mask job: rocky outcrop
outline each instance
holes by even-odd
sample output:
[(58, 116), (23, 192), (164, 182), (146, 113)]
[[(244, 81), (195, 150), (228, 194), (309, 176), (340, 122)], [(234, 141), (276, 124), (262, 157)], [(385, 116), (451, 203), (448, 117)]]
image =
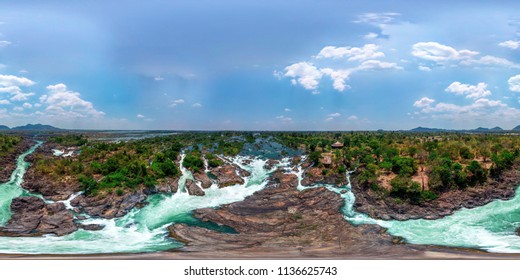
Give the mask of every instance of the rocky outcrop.
[(70, 177), (65, 177), (58, 181), (54, 180), (49, 176), (42, 175), (37, 173), (34, 168), (29, 168), (26, 173), (24, 177), (24, 182), (22, 183), (22, 187), (27, 190), (34, 193), (38, 193), (42, 194), (45, 198), (56, 201), (61, 200), (65, 200), (71, 195), (80, 191), (80, 185), (77, 179)]
[(147, 197), (143, 190), (136, 190), (138, 191), (127, 192), (120, 196), (113, 194), (104, 194), (96, 196), (90, 196), (80, 195), (71, 201), (71, 205), (77, 208), (77, 211), (86, 213), (94, 217), (100, 217), (109, 219), (123, 216), (129, 212), (133, 207), (142, 207)]
[(213, 183), (207, 174), (207, 173), (203, 172), (198, 172), (193, 174), (195, 180), (199, 182), (200, 183), (202, 188), (205, 189), (210, 188)]
[(176, 193), (178, 189), (178, 184), (179, 178), (174, 179), (168, 178), (166, 179), (155, 186), (155, 191), (150, 193), (158, 193), (156, 192), (163, 193)]
[(16, 168), (16, 163), (17, 159), (22, 153), (26, 152), (29, 148), (35, 144), (35, 142), (25, 139), (15, 147), (14, 151), (5, 156), (0, 158), (0, 166), (3, 168), (0, 168), (0, 183), (4, 183), (8, 181)]
[(5, 227), (0, 227), (0, 236), (41, 236), (47, 234), (53, 234), (60, 236), (72, 233), (78, 229), (73, 220), (73, 215), (68, 211), (63, 203), (58, 203), (46, 204), (41, 198), (35, 197), (19, 197), (12, 200), (11, 207), (12, 216)]
[(82, 224), (78, 223), (77, 226), (82, 229), (89, 231), (98, 231), (104, 229), (105, 226), (104, 225), (96, 224)]
[(323, 187), (308, 189), (301, 192), (297, 190), (297, 179), (295, 175), (276, 172), (271, 178), (266, 188), (253, 194), (242, 201), (222, 206), (218, 209), (210, 208), (199, 209), (194, 211), (194, 216), (199, 219), (231, 227), (236, 230), (239, 234), (228, 234), (197, 227), (193, 227), (182, 224), (176, 224), (169, 227), (171, 237), (188, 245), (181, 249), (187, 251), (232, 250), (274, 250), (286, 248), (299, 248), (298, 255), (314, 254), (315, 250), (326, 250), (330, 253), (351, 254), (365, 252), (367, 248), (374, 248), (374, 254), (388, 255), (397, 250), (409, 250), (402, 245), (393, 245), (391, 236), (386, 233), (382, 228), (374, 225), (352, 226), (344, 218), (340, 212), (343, 202), (341, 197)]
[(204, 196), (205, 194), (205, 193), (193, 180), (189, 179), (187, 179), (185, 183), (186, 189), (189, 195), (200, 196)]
[(268, 160), (267, 161), (265, 165), (264, 164), (265, 169), (270, 170), (276, 165), (280, 163), (278, 160), (270, 159)]
[(388, 220), (393, 219), (397, 220), (420, 219), (437, 219), (451, 214), (462, 207), (467, 208), (472, 208), (484, 205), (494, 200), (499, 199), (505, 200), (509, 199), (515, 195), (515, 190), (520, 180), (520, 172), (516, 166), (511, 170), (503, 172), (498, 180), (490, 180), (484, 185), (473, 187), (469, 187), (463, 190), (451, 190), (442, 194), (436, 199), (432, 201), (427, 201), (420, 204), (414, 204), (404, 201), (396, 202), (392, 197), (382, 197), (375, 193), (370, 188), (361, 186), (353, 174), (352, 181), (352, 189), (356, 199), (354, 207), (357, 211), (365, 213), (374, 218), (379, 219)]
[(217, 183), (220, 188), (238, 184), (244, 184), (244, 180), (242, 177), (250, 176), (250, 173), (248, 171), (244, 170), (235, 164), (224, 164), (214, 168), (209, 172), (216, 177)]
[(304, 170), (303, 176), (302, 185), (306, 186), (310, 186), (318, 184), (329, 184), (339, 186), (346, 184), (346, 175), (344, 174), (332, 173), (335, 171), (324, 168), (314, 167), (310, 167)]

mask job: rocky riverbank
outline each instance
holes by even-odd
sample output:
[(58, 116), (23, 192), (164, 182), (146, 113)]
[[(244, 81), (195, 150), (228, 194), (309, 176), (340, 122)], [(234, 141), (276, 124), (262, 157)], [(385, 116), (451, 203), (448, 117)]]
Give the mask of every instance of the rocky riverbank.
[(3, 168), (0, 168), (0, 183), (4, 183), (10, 180), (11, 175), (16, 168), (16, 161), (19, 156), (23, 153), (27, 151), (30, 147), (34, 145), (34, 141), (24, 138), (16, 147), (14, 151), (4, 157), (0, 158), (0, 166)]
[(67, 209), (63, 203), (56, 203), (46, 204), (41, 198), (35, 197), (18, 197), (13, 200), (11, 204), (11, 210), (12, 214), (11, 218), (5, 227), (0, 227), (0, 236), (41, 236), (47, 234), (53, 234), (60, 236), (72, 233), (78, 229), (74, 221), (72, 213)]
[(322, 187), (308, 189), (301, 192), (297, 190), (297, 177), (293, 174), (286, 174), (277, 171), (271, 178), (266, 188), (253, 194), (242, 201), (225, 205), (217, 209), (207, 208), (195, 210), (194, 216), (203, 221), (209, 221), (234, 228), (239, 234), (229, 234), (183, 224), (176, 224), (169, 227), (170, 236), (186, 244), (182, 251), (197, 252), (215, 250), (249, 251), (276, 250), (288, 250), (297, 249), (298, 254), (310, 256), (322, 250), (330, 254), (353, 254), (362, 253), (369, 247), (372, 254), (382, 256), (412, 252), (410, 248), (400, 244), (399, 240), (387, 234), (383, 228), (373, 225), (354, 226), (348, 223), (340, 212), (344, 202), (340, 196)]
[(351, 179), (352, 183), (352, 190), (355, 196), (356, 200), (354, 207), (357, 211), (365, 213), (373, 218), (386, 220), (431, 219), (438, 219), (451, 214), (455, 211), (462, 208), (472, 208), (484, 205), (494, 200), (499, 199), (505, 200), (513, 197), (520, 182), (520, 172), (516, 165), (514, 168), (503, 172), (499, 179), (489, 179), (485, 184), (474, 187), (469, 187), (463, 190), (453, 190), (443, 193), (436, 199), (432, 201), (427, 201), (417, 205), (401, 201), (400, 203), (390, 197), (380, 197), (369, 188), (363, 188), (357, 181), (354, 174)]

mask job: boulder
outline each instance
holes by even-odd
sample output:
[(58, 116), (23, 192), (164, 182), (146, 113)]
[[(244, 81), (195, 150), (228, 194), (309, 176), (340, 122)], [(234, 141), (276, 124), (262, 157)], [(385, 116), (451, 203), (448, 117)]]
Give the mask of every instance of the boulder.
[(5, 227), (0, 227), (0, 236), (41, 236), (47, 234), (53, 234), (60, 236), (72, 233), (78, 229), (74, 222), (72, 213), (68, 211), (63, 203), (57, 203), (47, 204), (39, 197), (19, 197), (14, 199), (11, 204), (12, 217)]
[(91, 216), (109, 219), (117, 217), (121, 217), (128, 213), (133, 207), (142, 207), (144, 204), (147, 197), (143, 190), (136, 190), (138, 191), (126, 192), (120, 196), (116, 194), (104, 194), (93, 196), (80, 195), (71, 201), (71, 205), (78, 208)]
[(189, 195), (200, 196), (204, 196), (205, 194), (205, 193), (193, 180), (187, 179), (185, 184), (186, 188), (187, 191)]

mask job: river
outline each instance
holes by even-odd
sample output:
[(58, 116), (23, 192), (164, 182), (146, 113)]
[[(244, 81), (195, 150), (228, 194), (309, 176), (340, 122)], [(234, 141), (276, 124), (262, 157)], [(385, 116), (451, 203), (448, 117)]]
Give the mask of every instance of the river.
[[(183, 245), (168, 237), (167, 226), (173, 223), (186, 223), (233, 233), (231, 229), (198, 221), (191, 214), (193, 210), (206, 207), (214, 207), (242, 200), (257, 191), (265, 187), (270, 173), (279, 167), (290, 167), (290, 161), (287, 157), (269, 171), (264, 168), (267, 159), (257, 156), (253, 157), (240, 155), (229, 159), (251, 173), (249, 177), (244, 178), (245, 184), (221, 188), (214, 185), (205, 191), (205, 196), (189, 196), (184, 187), (185, 180), (193, 175), (187, 170), (181, 167), (182, 175), (177, 193), (172, 194), (158, 194), (149, 196), (147, 205), (140, 209), (134, 209), (124, 216), (116, 219), (88, 218), (80, 222), (84, 224), (101, 224), (105, 226), (101, 231), (88, 231), (81, 229), (71, 234), (59, 237), (50, 235), (39, 237), (0, 237), (0, 253), (41, 254), (82, 254), (138, 252), (152, 252), (178, 248)], [(373, 219), (362, 213), (356, 212), (353, 207), (355, 199), (349, 183), (341, 188), (326, 186), (330, 190), (339, 194), (346, 201), (342, 211), (346, 220), (353, 224), (377, 224), (386, 228), (390, 234), (403, 237), (408, 243), (464, 247), (481, 249), (493, 252), (520, 252), (520, 238), (515, 232), (520, 225), (520, 195), (516, 194), (513, 199), (506, 201), (497, 200), (486, 205), (472, 209), (462, 209), (449, 216), (436, 220), (385, 221)], [(21, 188), (23, 177), (29, 165), (24, 159), (42, 143), (40, 141), (17, 159), (17, 167), (8, 182), (0, 185), (0, 224), (5, 224), (10, 218), (10, 202), (18, 196), (34, 195)], [(290, 171), (297, 175), (301, 184), (303, 171), (299, 166), (297, 171)], [(253, 159), (249, 164), (243, 164), (244, 159)], [(298, 188), (302, 190), (306, 188), (299, 184)], [(70, 200), (62, 201), (67, 205)], [(347, 191), (341, 194), (341, 190)]]

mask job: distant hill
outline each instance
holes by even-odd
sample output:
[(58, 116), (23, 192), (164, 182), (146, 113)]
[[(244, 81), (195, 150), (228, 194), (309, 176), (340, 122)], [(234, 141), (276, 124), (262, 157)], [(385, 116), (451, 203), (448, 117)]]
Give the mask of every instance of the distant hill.
[(9, 130), (10, 128), (4, 125), (0, 125), (0, 130)]
[[(479, 127), (475, 129), (445, 129), (435, 128), (419, 127), (409, 130), (412, 132), (492, 132), (503, 131), (503, 129), (502, 128), (497, 126), (498, 127), (489, 128)], [(513, 129), (514, 130), (520, 130), (520, 125)]]
[(49, 131), (60, 130), (60, 129), (49, 125), (37, 124), (27, 124), (27, 125), (15, 127), (14, 127), (10, 130), (28, 130), (45, 131)]
[(520, 130), (520, 125), (517, 126), (512, 129), (513, 130), (517, 131)]
[(446, 129), (432, 128), (420, 127), (415, 128), (410, 130), (412, 132), (438, 132), (447, 131)]

